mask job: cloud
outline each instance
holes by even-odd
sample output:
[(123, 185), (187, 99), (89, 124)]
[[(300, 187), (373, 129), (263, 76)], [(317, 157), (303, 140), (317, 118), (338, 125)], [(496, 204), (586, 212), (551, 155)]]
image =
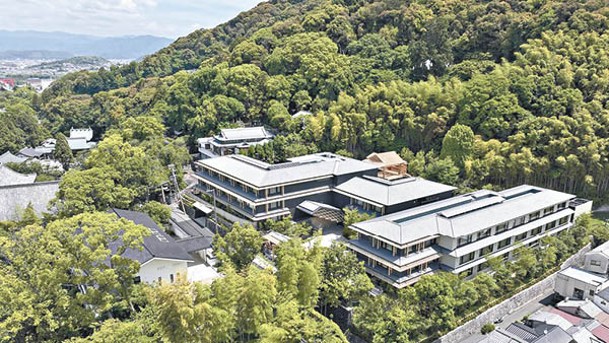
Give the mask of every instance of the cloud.
[(214, 26), (230, 19), (242, 11), (248, 10), (262, 0), (51, 0), (0, 0), (0, 21), (3, 29), (14, 30), (63, 31), (105, 36), (149, 34), (170, 37), (176, 37), (187, 34), (197, 28)]

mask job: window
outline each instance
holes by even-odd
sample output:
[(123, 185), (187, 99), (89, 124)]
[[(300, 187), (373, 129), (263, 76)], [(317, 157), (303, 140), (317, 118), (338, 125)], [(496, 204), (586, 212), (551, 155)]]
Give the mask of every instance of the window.
[(591, 266), (601, 266), (601, 262), (597, 260), (591, 260), (590, 262)]
[(472, 275), (473, 273), (473, 267), (471, 268), (469, 268), (461, 273), (461, 276), (465, 278), (466, 277), (468, 277)]
[(506, 239), (505, 239), (499, 242), (498, 245), (498, 249), (500, 249), (507, 246), (511, 244), (511, 237)]
[(534, 236), (539, 234), (540, 233), (541, 233), (542, 228), (541, 226), (536, 228), (532, 230), (531, 231), (531, 236)]
[(539, 218), (540, 216), (540, 211), (536, 211), (536, 212), (530, 214), (529, 216), (529, 220), (534, 220)]
[(565, 202), (558, 204), (558, 207), (557, 205), (558, 210), (560, 210), (566, 208), (567, 203)]
[(269, 195), (273, 195), (281, 193), (281, 187), (271, 187), (273, 188), (269, 188), (268, 193)]
[(134, 283), (137, 284), (141, 283), (141, 278), (140, 276), (136, 276), (135, 278), (134, 276)]
[(520, 217), (516, 219), (515, 218), (515, 222), (514, 226), (516, 227), (522, 225), (525, 221), (525, 217), (523, 216), (524, 217)]
[(594, 290), (589, 290), (589, 296), (593, 297), (595, 294)]
[(507, 230), (508, 226), (507, 223), (502, 223), (497, 226), (496, 229), (495, 233), (498, 234), (503, 232)]
[(515, 237), (515, 241), (519, 241), (524, 240), (527, 236), (528, 232), (525, 232), (516, 236)]
[(489, 268), (488, 262), (484, 262), (479, 265), (478, 265), (477, 269), (479, 273), (480, 272), (488, 268)]
[(174, 274), (170, 274), (170, 282), (173, 283), (174, 283)]
[(561, 226), (567, 223), (569, 219), (569, 218), (570, 217), (566, 216), (559, 219), (559, 225)]
[(275, 202), (268, 204), (269, 211), (270, 210), (274, 210), (280, 208), (282, 206), (282, 202), (280, 200), (279, 202)]
[(425, 248), (427, 248), (435, 244), (436, 244), (437, 239), (436, 241), (435, 237), (434, 239), (426, 241), (425, 244)]
[(469, 235), (467, 236), (463, 236), (459, 238), (459, 242), (458, 245), (461, 246), (471, 243), (473, 240), (473, 235)]
[(408, 248), (408, 254), (410, 254), (417, 253), (419, 249), (418, 248), (418, 244), (414, 245), (413, 245), (409, 247)]
[(554, 208), (555, 207), (551, 206), (544, 209), (544, 215), (546, 215), (552, 213)]
[(547, 231), (552, 229), (556, 227), (557, 226), (557, 222), (555, 221), (553, 221), (551, 222), (547, 224), (546, 223), (545, 230)]
[(494, 245), (492, 244), (488, 246), (481, 249), (480, 250), (479, 254), (480, 256), (484, 256), (493, 252), (494, 250)]
[(472, 252), (468, 254), (460, 257), (460, 264), (464, 264), (469, 262), (473, 260), (475, 257), (475, 252)]
[(479, 240), (488, 237), (491, 235), (491, 229), (490, 228), (483, 230), (479, 232), (478, 231), (477, 238)]

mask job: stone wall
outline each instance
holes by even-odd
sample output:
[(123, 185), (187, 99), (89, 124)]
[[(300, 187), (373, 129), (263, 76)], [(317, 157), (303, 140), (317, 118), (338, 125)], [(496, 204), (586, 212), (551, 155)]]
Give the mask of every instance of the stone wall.
[[(522, 291), (482, 313), (474, 319), (460, 326), (454, 330), (434, 341), (434, 343), (439, 343), (458, 342), (474, 334), (480, 333), (481, 327), (488, 322), (493, 323), (498, 319), (512, 313), (517, 309), (526, 304), (533, 299), (541, 295), (549, 289), (553, 289), (555, 278), (557, 273), (554, 273), (536, 284)], [(592, 249), (589, 243), (577, 253), (572, 256), (568, 259), (560, 266), (560, 270), (573, 265), (582, 264), (585, 253)]]
[(47, 207), (49, 203), (55, 196), (59, 188), (59, 181), (52, 181), (50, 182), (43, 182), (19, 185), (5, 186), (0, 186), (0, 221), (9, 220), (18, 220), (23, 210), (31, 203), (37, 215), (47, 211)]

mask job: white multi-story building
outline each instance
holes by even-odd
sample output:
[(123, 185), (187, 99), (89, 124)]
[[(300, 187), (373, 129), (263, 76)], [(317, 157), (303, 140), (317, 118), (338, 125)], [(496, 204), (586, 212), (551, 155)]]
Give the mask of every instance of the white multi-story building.
[(536, 246), (543, 237), (556, 234), (572, 226), (578, 214), (590, 211), (592, 202), (579, 200), (573, 195), (528, 185), (524, 185), (500, 192), (483, 190), (439, 201), (355, 224), (350, 227), (357, 233), (357, 238), (347, 242), (349, 246), (365, 264), (369, 274), (395, 287), (400, 288), (413, 284), (423, 275), (441, 270), (471, 276), (488, 268), (487, 257), (500, 257), (507, 260), (512, 257), (512, 251), (521, 245)]

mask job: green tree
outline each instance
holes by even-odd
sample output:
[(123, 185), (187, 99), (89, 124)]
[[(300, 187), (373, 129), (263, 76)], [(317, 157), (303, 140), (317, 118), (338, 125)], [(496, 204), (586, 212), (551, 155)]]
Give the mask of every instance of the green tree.
[[(8, 237), (0, 237), (0, 254), (12, 263), (1, 265), (0, 282), (2, 286), (0, 309), (3, 319), (0, 325), (0, 339), (5, 340), (10, 338), (19, 341), (60, 341), (80, 334), (82, 329), (93, 324), (98, 316), (115, 308), (129, 308), (131, 290), (134, 276), (139, 269), (138, 262), (121, 256), (126, 248), (141, 249), (143, 237), (149, 233), (146, 228), (107, 213), (87, 213), (49, 223), (46, 227), (31, 225), (22, 228)], [(114, 252), (109, 245), (120, 238), (123, 244)], [(78, 291), (84, 287), (86, 292)]]
[(464, 125), (457, 124), (450, 128), (442, 142), (442, 148), (440, 156), (442, 158), (451, 158), (455, 164), (461, 168), (464, 166), (465, 161), (472, 157), (475, 143), (475, 137), (471, 128)]
[(344, 214), (343, 221), (343, 236), (349, 239), (353, 239), (355, 236), (355, 232), (348, 227), (351, 225), (374, 218), (376, 215), (360, 211), (356, 208), (352, 208), (346, 207), (342, 209)]
[(252, 225), (242, 225), (236, 222), (224, 237), (218, 235), (214, 236), (214, 246), (217, 258), (224, 263), (231, 263), (239, 270), (245, 269), (253, 260), (256, 254), (260, 252), (263, 241), (259, 232)]
[(53, 153), (54, 158), (62, 164), (64, 170), (68, 170), (74, 158), (66, 137), (60, 133), (56, 137), (56, 142), (55, 149)]
[(59, 215), (65, 217), (81, 213), (99, 210), (103, 211), (112, 207), (123, 208), (128, 208), (134, 199), (135, 195), (133, 190), (122, 186), (117, 180), (119, 177), (116, 171), (109, 168), (94, 168), (84, 170), (72, 170), (65, 174), (59, 185), (59, 190), (51, 203), (58, 211)]
[(373, 285), (366, 273), (363, 263), (358, 260), (354, 253), (348, 251), (343, 243), (333, 243), (324, 253), (323, 263), (321, 269), (320, 303), (321, 303), (325, 312), (327, 306), (336, 307), (342, 302), (348, 303), (359, 300), (373, 288)]
[(150, 201), (141, 206), (141, 210), (150, 216), (159, 226), (163, 227), (169, 223), (171, 218), (171, 208), (164, 204), (160, 203), (156, 201)]

